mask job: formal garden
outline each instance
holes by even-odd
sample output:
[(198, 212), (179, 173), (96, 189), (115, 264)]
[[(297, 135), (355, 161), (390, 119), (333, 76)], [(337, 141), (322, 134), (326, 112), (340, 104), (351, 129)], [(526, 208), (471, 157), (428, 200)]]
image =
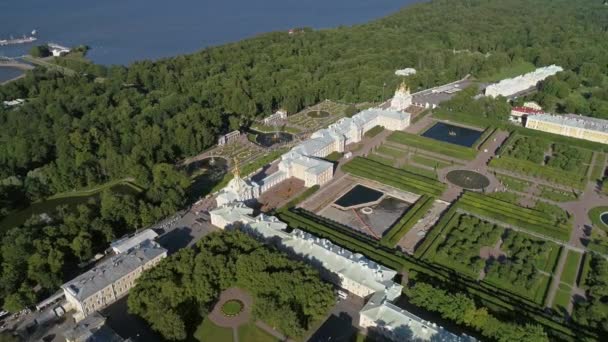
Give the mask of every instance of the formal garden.
[[(582, 147), (553, 141), (541, 136), (531, 136), (512, 133), (499, 150), (499, 156), (491, 161), (490, 166), (496, 169), (502, 169), (528, 176), (535, 177), (571, 188), (584, 189), (588, 179), (587, 174), (592, 165), (593, 151)], [(555, 195), (549, 192), (549, 196)]]
[(360, 157), (357, 157), (342, 166), (342, 170), (355, 176), (372, 180), (395, 187), (402, 190), (413, 192), (419, 194), (426, 194), (434, 196), (440, 196), (446, 185), (432, 178), (424, 176), (401, 169), (395, 168), (377, 161)]

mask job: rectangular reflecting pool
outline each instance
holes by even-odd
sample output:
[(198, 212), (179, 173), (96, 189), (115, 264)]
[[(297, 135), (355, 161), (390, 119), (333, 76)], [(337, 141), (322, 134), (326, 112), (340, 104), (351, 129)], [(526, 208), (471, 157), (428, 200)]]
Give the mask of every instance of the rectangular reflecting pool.
[(482, 134), (484, 132), (476, 130), (458, 126), (447, 124), (448, 123), (438, 122), (422, 134), (422, 136), (440, 141), (446, 142), (466, 147), (472, 147)]
[(348, 192), (334, 202), (338, 206), (347, 209), (356, 206), (360, 206), (368, 203), (377, 201), (383, 196), (383, 192), (372, 189), (358, 184), (354, 187)]

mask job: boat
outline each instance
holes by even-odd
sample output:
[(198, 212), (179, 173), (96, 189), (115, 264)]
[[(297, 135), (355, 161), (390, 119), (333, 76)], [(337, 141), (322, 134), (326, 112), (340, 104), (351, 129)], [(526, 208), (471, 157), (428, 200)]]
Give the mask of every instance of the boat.
[(23, 44), (31, 43), (37, 40), (37, 38), (33, 36), (26, 37), (25, 35), (21, 38), (16, 38), (11, 37), (8, 39), (0, 39), (0, 46)]

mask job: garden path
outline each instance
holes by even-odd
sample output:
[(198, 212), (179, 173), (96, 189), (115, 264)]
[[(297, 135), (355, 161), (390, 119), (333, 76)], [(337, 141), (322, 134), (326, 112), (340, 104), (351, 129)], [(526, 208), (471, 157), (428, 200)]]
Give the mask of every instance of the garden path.
[(553, 274), (550, 287), (548, 292), (545, 298), (545, 308), (552, 308), (554, 299), (558, 289), (561, 279), (561, 277), (568, 253), (568, 248), (563, 248), (561, 252), (559, 260), (554, 273)]

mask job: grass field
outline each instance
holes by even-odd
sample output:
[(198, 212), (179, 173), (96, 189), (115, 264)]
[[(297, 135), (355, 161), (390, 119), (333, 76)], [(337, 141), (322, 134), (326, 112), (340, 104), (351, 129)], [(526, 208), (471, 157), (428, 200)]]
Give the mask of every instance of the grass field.
[(447, 162), (429, 158), (419, 155), (413, 155), (411, 159), (414, 162), (421, 165), (432, 167), (437, 169), (447, 167), (452, 165), (453, 164)]
[(435, 179), (437, 179), (437, 174), (434, 170), (430, 170), (412, 165), (406, 164), (407, 165), (402, 165), (400, 168), (409, 172), (415, 173), (427, 177)]
[(404, 156), (405, 152), (401, 150), (384, 145), (381, 145), (375, 152), (394, 158), (400, 158)]
[(571, 288), (564, 284), (560, 284), (558, 288), (554, 298), (552, 307), (559, 312), (565, 313), (566, 312), (571, 299)]
[(594, 227), (605, 231), (608, 232), (608, 225), (604, 224), (600, 219), (600, 215), (605, 212), (608, 212), (608, 206), (600, 206), (598, 207), (592, 208), (588, 213), (589, 218), (591, 221)]
[(586, 286), (586, 280), (588, 276), (591, 269), (591, 265), (592, 255), (589, 253), (585, 253), (583, 257), (583, 262), (581, 266), (581, 270), (579, 279), (578, 280), (578, 287), (583, 288), (587, 287)]
[(232, 329), (218, 326), (212, 322), (206, 317), (200, 325), (199, 325), (194, 334), (194, 338), (199, 341), (204, 342), (233, 342), (233, 334)]
[(567, 284), (572, 286), (575, 285), (576, 280), (578, 273), (579, 265), (582, 257), (581, 253), (570, 250), (567, 256), (566, 262), (563, 269), (560, 281)]
[(513, 177), (498, 174), (497, 178), (507, 189), (520, 192), (524, 192), (532, 185), (530, 182)]
[(255, 324), (251, 322), (238, 328), (239, 342), (278, 342), (278, 339), (257, 327)]
[(539, 185), (540, 193), (540, 197), (557, 202), (567, 202), (574, 201), (578, 198), (575, 192), (570, 191), (566, 191), (543, 185)]

